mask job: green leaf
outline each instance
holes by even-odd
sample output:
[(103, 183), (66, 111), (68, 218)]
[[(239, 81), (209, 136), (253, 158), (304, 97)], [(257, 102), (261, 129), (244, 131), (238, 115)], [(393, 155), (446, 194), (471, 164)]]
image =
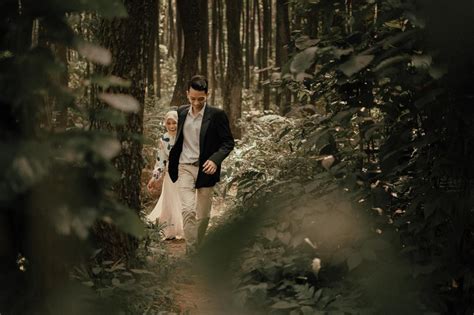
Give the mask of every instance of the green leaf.
[(290, 67), (290, 71), (293, 73), (303, 73), (313, 65), (315, 60), (316, 52), (319, 49), (316, 47), (309, 47), (303, 51), (294, 56), (294, 57), (291, 62)]
[(395, 65), (395, 64), (403, 62), (407, 62), (410, 60), (410, 56), (407, 54), (405, 55), (401, 55), (388, 58), (383, 60), (374, 68), (374, 72), (380, 71), (381, 70), (389, 66)]
[(100, 93), (98, 96), (99, 99), (104, 102), (115, 108), (124, 112), (131, 113), (138, 113), (140, 109), (140, 105), (137, 100), (133, 97), (129, 95), (123, 94)]
[(312, 46), (314, 46), (320, 42), (320, 39), (312, 39), (308, 36), (307, 35), (303, 35), (301, 36), (295, 40), (295, 45), (299, 50), (303, 50), (308, 48)]
[(448, 72), (447, 69), (444, 68), (439, 66), (431, 66), (428, 71), (431, 77), (437, 80), (441, 78)]
[(360, 110), (360, 108), (352, 108), (350, 109), (338, 112), (335, 116), (332, 117), (332, 119), (335, 123), (336, 122), (343, 124), (352, 118), (352, 116)]
[(102, 65), (107, 66), (111, 64), (112, 60), (112, 55), (110, 51), (102, 47), (89, 42), (84, 41), (80, 41), (76, 44), (76, 48), (79, 54), (90, 61)]
[(265, 228), (262, 233), (263, 233), (264, 237), (270, 241), (272, 241), (276, 238), (277, 232), (274, 228)]
[(106, 260), (108, 261), (104, 261), (103, 260), (102, 265), (109, 265), (114, 264), (114, 261)]
[(92, 271), (94, 275), (97, 275), (101, 273), (102, 269), (101, 267), (96, 267), (92, 268)]
[(349, 77), (360, 71), (366, 67), (371, 63), (374, 58), (374, 55), (359, 55), (351, 57), (348, 61), (347, 61), (339, 66), (339, 70), (340, 70), (348, 77)]
[(104, 159), (109, 160), (113, 158), (119, 154), (121, 150), (121, 145), (119, 141), (115, 139), (111, 138), (103, 138), (101, 139), (97, 139), (92, 145), (92, 149), (98, 154), (104, 158)]
[(111, 124), (113, 126), (121, 126), (125, 124), (126, 124), (127, 120), (126, 119), (126, 114), (108, 107), (104, 108), (96, 111), (92, 113), (92, 118), (95, 120), (104, 120)]
[(321, 298), (323, 291), (322, 287), (321, 289), (317, 290), (313, 298), (316, 302), (319, 301), (320, 297)]
[(411, 59), (411, 61), (412, 65), (416, 68), (427, 69), (431, 66), (432, 62), (432, 56), (428, 55), (413, 55)]
[(289, 245), (289, 243), (291, 239), (291, 234), (288, 232), (284, 232), (282, 233), (278, 233), (278, 238), (283, 244), (288, 245)]
[(354, 253), (348, 257), (347, 261), (347, 265), (350, 271), (351, 270), (352, 270), (359, 266), (362, 262), (363, 261), (362, 256), (358, 253)]
[(114, 86), (128, 88), (131, 86), (131, 82), (122, 78), (113, 75), (107, 76), (98, 75), (94, 75), (91, 79), (91, 83), (96, 84), (103, 88), (103, 89), (107, 89), (112, 86)]
[(299, 306), (297, 303), (291, 302), (292, 303), (285, 301), (279, 301), (277, 302), (271, 306), (271, 308), (276, 309), (290, 309), (295, 308)]
[(291, 240), (291, 245), (293, 248), (297, 247), (302, 244), (303, 244), (305, 238), (303, 234), (296, 234)]
[(147, 274), (154, 275), (154, 273), (150, 271), (143, 269), (130, 269), (131, 272), (137, 274)]
[(344, 49), (334, 47), (332, 50), (333, 55), (338, 59), (339, 59), (343, 56), (351, 54), (354, 50), (352, 47)]

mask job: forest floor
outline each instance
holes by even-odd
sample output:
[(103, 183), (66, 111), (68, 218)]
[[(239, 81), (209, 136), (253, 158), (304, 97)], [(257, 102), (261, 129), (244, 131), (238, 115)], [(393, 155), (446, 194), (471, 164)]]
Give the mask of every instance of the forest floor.
[(180, 314), (199, 314), (208, 315), (220, 314), (218, 305), (212, 297), (212, 294), (207, 286), (203, 277), (193, 267), (192, 263), (190, 263), (185, 255), (185, 240), (173, 240), (167, 242), (166, 246), (168, 253), (174, 262), (172, 269), (173, 270), (170, 281), (176, 307)]
[[(203, 274), (199, 272), (198, 267), (186, 255), (186, 245), (184, 239), (175, 240), (165, 240), (165, 248), (170, 259), (171, 263), (169, 283), (171, 291), (175, 311), (183, 315), (213, 315), (222, 314), (222, 309), (219, 305), (217, 295), (212, 293), (212, 289), (207, 283), (206, 278)], [(211, 214), (211, 220), (210, 224), (212, 227), (214, 221), (223, 213), (224, 206), (222, 201), (214, 199)]]

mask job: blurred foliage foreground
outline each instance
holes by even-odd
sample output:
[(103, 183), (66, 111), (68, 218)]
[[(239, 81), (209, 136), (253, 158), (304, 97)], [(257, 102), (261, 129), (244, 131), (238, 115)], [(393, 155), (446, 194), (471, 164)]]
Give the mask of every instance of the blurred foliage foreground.
[[(0, 3), (0, 170), (0, 314), (117, 314), (121, 312), (141, 313), (157, 309), (157, 303), (165, 302), (166, 288), (158, 286), (167, 270), (162, 266), (153, 273), (142, 269), (144, 258), (149, 255), (150, 235), (141, 246), (125, 260), (112, 261), (102, 258), (103, 251), (97, 247), (97, 222), (113, 225), (123, 232), (122, 244), (136, 237), (143, 237), (146, 231), (137, 214), (140, 209), (130, 209), (118, 202), (112, 187), (121, 178), (111, 161), (121, 151), (121, 144), (113, 132), (90, 129), (91, 104), (78, 104), (77, 99), (84, 95), (84, 84), (94, 84), (96, 89), (112, 86), (127, 87), (128, 83), (115, 77), (85, 77), (81, 79), (82, 85), (71, 90), (63, 80), (66, 66), (57, 56), (57, 49), (68, 48), (78, 52), (84, 58), (102, 67), (110, 64), (111, 57), (108, 51), (76, 36), (67, 21), (68, 16), (85, 12), (95, 12), (105, 18), (127, 16), (122, 0), (83, 1), (25, 1), (7, 0)], [(110, 106), (99, 110), (104, 120), (112, 119), (111, 124), (117, 124), (117, 116), (124, 118), (129, 113), (137, 112), (138, 103), (132, 98), (121, 94), (101, 93), (101, 99)], [(60, 122), (58, 117), (69, 111), (69, 115), (87, 122), (78, 126)], [(155, 253), (156, 259), (166, 265), (164, 255)]]
[(351, 10), (346, 10), (344, 1), (299, 1), (302, 10), (314, 7), (331, 15), (327, 31), (316, 40), (296, 31), (289, 46), (291, 53), (289, 64), (273, 74), (271, 84), (279, 90), (290, 89), (303, 106), (294, 109), (294, 115), (310, 110), (319, 114), (295, 120), (269, 115), (259, 117), (258, 113), (249, 113), (243, 125), (249, 130), (227, 163), (227, 192), (235, 195), (236, 201), (225, 225), (216, 229), (208, 241), (205, 251), (217, 286), (226, 277), (234, 293), (233, 304), (245, 313), (304, 314), (471, 314), (474, 309), (473, 161), (474, 157), (473, 65), (474, 33), (472, 1), (460, 1), (452, 5), (422, 1), (382, 1), (353, 2)]

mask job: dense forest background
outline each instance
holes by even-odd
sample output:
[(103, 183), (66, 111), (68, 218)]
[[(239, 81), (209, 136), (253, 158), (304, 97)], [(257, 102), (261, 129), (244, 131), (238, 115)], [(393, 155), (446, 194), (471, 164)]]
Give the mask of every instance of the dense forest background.
[(474, 313), (474, 265), (473, 202), (474, 118), (473, 103), (474, 7), (472, 1), (462, 0), (452, 3), (417, 0), (165, 0), (67, 0), (61, 1), (5, 0), (0, 3), (0, 168), (0, 314), (153, 314), (176, 311), (169, 282), (174, 269), (155, 226), (143, 224), (141, 218), (154, 201), (143, 189), (153, 163), (155, 141), (163, 129), (159, 122), (167, 109), (186, 103), (185, 82), (196, 72), (210, 78), (210, 104), (225, 109), (238, 145), (225, 164), (224, 180), (215, 191), (221, 211), (202, 251), (203, 273), (210, 270), (209, 282), (222, 293), (218, 300), (229, 310), (242, 314), (470, 314)]

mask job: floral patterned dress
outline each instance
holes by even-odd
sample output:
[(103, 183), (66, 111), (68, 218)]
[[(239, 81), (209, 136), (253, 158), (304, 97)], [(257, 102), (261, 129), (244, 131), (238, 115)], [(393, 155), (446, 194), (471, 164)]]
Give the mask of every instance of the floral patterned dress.
[(164, 176), (162, 192), (156, 205), (151, 213), (147, 217), (147, 219), (153, 222), (157, 221), (161, 224), (165, 224), (163, 230), (165, 237), (169, 239), (174, 238), (183, 238), (184, 236), (181, 209), (181, 205), (176, 184), (172, 182), (167, 171), (168, 161), (170, 151), (173, 146), (176, 138), (166, 133), (160, 138), (157, 155), (157, 158), (153, 172), (153, 176), (157, 179), (161, 176)]

